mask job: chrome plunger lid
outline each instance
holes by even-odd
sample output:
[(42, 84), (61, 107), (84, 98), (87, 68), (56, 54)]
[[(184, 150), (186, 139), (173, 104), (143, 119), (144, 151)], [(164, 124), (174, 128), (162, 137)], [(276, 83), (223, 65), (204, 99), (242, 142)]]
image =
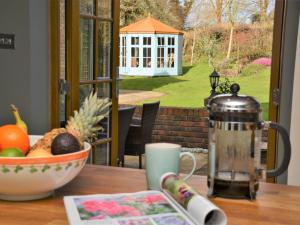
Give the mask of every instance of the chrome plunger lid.
[(261, 110), (260, 103), (254, 98), (250, 96), (242, 95), (238, 95), (239, 89), (240, 91), (240, 86), (235, 83), (231, 85), (230, 90), (231, 90), (231, 94), (224, 94), (218, 95), (212, 98), (209, 102), (207, 106), (208, 110), (211, 112), (222, 112), (253, 113), (257, 113), (261, 112)]

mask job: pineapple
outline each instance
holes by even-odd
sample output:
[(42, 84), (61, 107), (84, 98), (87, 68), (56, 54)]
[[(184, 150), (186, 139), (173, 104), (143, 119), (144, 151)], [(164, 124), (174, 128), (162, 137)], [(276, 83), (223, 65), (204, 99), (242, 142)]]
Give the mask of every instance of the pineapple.
[(37, 141), (37, 144), (33, 145), (30, 151), (34, 151), (36, 149), (44, 149), (51, 153), (51, 145), (54, 138), (58, 135), (62, 133), (68, 132), (75, 136), (78, 140), (81, 146), (83, 146), (83, 142), (89, 138), (94, 137), (97, 131), (103, 130), (103, 128), (97, 125), (102, 119), (108, 116), (111, 103), (108, 99), (101, 99), (97, 98), (97, 93), (91, 93), (84, 101), (79, 111), (74, 111), (74, 116), (70, 118), (67, 122), (66, 128), (57, 128), (52, 130), (44, 135), (44, 137)]

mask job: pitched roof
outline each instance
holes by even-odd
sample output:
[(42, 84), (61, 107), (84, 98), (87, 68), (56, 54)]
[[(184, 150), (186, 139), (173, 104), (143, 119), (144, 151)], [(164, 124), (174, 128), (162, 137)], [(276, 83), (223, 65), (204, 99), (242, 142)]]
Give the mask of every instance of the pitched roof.
[(182, 35), (183, 33), (182, 31), (178, 30), (167, 25), (155, 19), (150, 16), (147, 17), (134, 23), (120, 29), (120, 33), (125, 34), (123, 33), (140, 34), (178, 34)]

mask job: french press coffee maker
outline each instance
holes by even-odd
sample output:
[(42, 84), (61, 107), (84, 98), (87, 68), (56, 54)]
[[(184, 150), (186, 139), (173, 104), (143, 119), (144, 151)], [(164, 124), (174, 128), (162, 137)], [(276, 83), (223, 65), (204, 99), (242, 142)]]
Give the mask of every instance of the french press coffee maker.
[(263, 177), (264, 171), (261, 164), (261, 140), (263, 128), (269, 128), (276, 129), (281, 136), (284, 144), (284, 157), (278, 168), (266, 171), (266, 177), (275, 177), (280, 175), (288, 168), (291, 152), (291, 147), (289, 137), (287, 132), (283, 127), (276, 123), (262, 120), (262, 112), (260, 103), (250, 96), (237, 95), (240, 88), (238, 84), (231, 85), (231, 94), (223, 94), (213, 97), (209, 102), (207, 106), (209, 113), (209, 129), (208, 178), (209, 196), (216, 196), (234, 198), (246, 198), (255, 199), (259, 185), (258, 181)]

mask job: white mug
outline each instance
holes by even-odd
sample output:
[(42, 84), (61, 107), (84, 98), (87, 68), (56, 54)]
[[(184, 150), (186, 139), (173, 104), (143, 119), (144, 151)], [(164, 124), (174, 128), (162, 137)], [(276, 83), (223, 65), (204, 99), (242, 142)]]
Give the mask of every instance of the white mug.
[(180, 160), (183, 156), (187, 156), (191, 157), (193, 162), (193, 166), (191, 172), (182, 179), (186, 180), (189, 179), (195, 171), (196, 167), (196, 160), (193, 154), (189, 152), (185, 152), (181, 153), (181, 146), (176, 144), (166, 143), (154, 143), (150, 144), (146, 144), (145, 149), (146, 174), (148, 189), (153, 190), (160, 190), (160, 177), (164, 174), (168, 172), (172, 172), (178, 175), (180, 167)]

